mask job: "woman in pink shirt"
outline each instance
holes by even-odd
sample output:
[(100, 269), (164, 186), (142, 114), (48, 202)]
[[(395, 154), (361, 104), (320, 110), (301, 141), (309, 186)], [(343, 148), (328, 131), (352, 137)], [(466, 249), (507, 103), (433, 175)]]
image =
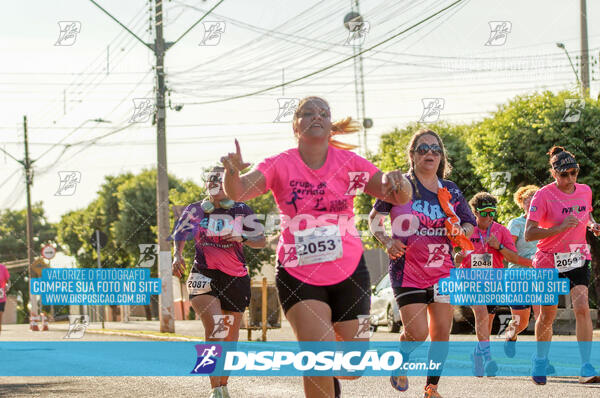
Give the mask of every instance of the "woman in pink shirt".
[[(243, 162), (239, 146), (236, 139), (236, 153), (231, 153), (221, 159), (226, 169), (224, 183), (226, 193), (235, 200), (247, 200), (272, 190), (281, 214), (281, 232), (277, 252), (279, 265), (276, 279), (280, 301), (298, 341), (368, 340), (356, 334), (360, 331), (359, 318), (368, 319), (370, 310), (370, 279), (364, 260), (361, 240), (354, 226), (353, 197), (362, 192), (398, 204), (405, 203), (412, 197), (410, 184), (399, 171), (384, 174), (367, 160), (347, 150), (349, 146), (332, 140), (334, 134), (353, 132), (358, 130), (349, 118), (335, 123), (331, 122), (330, 106), (320, 97), (308, 97), (301, 100), (293, 118), (292, 127), (299, 146), (266, 159), (252, 171), (242, 176), (238, 173), (250, 165)], [(304, 376), (304, 389), (307, 397), (340, 396), (340, 387), (337, 378)]]
[(6, 267), (2, 264), (0, 264), (0, 332), (1, 330), (2, 322), (2, 318), (6, 303), (7, 299), (7, 295), (8, 285), (10, 281), (10, 275)]
[[(533, 262), (534, 268), (558, 268), (560, 278), (570, 279), (571, 298), (576, 319), (576, 333), (579, 344), (582, 363), (579, 382), (584, 383), (600, 382), (600, 379), (590, 361), (592, 335), (593, 330), (588, 301), (588, 288), (591, 270), (591, 257), (589, 247), (586, 241), (586, 227), (590, 228), (596, 235), (600, 234), (600, 225), (594, 221), (592, 214), (592, 192), (588, 185), (576, 183), (580, 168), (573, 154), (558, 146), (553, 146), (548, 153), (550, 157), (551, 173), (555, 181), (541, 188), (533, 197), (526, 223), (525, 236), (526, 241), (539, 240)], [(552, 326), (557, 310), (557, 305), (541, 306), (541, 312), (536, 321), (535, 330), (537, 344), (537, 357), (533, 358), (532, 378), (535, 384), (546, 384), (548, 354), (552, 337)]]
[[(475, 250), (467, 255), (462, 252), (458, 252), (455, 257), (456, 264), (461, 263), (461, 268), (504, 268), (503, 259), (530, 268), (532, 264), (530, 259), (522, 257), (517, 254), (515, 245), (509, 230), (493, 220), (497, 217), (497, 198), (486, 192), (478, 192), (469, 202), (475, 214), (477, 224), (471, 237)], [(496, 305), (472, 305), (475, 321), (476, 334), (479, 342), (473, 354), (473, 372), (475, 376), (495, 376), (498, 369), (496, 362), (492, 360), (491, 356), (489, 339), (495, 314)]]

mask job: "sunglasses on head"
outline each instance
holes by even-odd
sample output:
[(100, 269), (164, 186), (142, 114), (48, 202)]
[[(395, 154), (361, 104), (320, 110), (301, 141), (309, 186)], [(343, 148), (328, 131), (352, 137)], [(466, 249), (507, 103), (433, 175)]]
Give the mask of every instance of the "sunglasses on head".
[(424, 155), (428, 153), (430, 151), (435, 155), (441, 155), (442, 153), (442, 149), (439, 145), (435, 144), (430, 145), (428, 144), (423, 143), (418, 146), (417, 147), (415, 151), (420, 155)]
[(563, 171), (565, 172), (560, 172), (559, 175), (560, 177), (565, 178), (569, 176), (577, 176), (579, 171), (579, 169), (575, 169), (569, 172)]

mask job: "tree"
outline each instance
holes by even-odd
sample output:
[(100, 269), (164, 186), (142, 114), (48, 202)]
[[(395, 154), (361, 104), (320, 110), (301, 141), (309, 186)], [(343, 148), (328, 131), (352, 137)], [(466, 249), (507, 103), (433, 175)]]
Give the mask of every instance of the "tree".
[[(6, 209), (0, 212), (0, 252), (2, 256), (1, 261), (10, 261), (27, 258), (27, 236), (26, 232), (27, 218), (27, 213), (25, 209), (16, 211)], [(48, 222), (45, 215), (42, 202), (38, 202), (32, 205), (33, 245), (32, 251), (38, 256), (43, 245), (50, 243), (56, 245), (57, 238), (57, 234), (55, 225)], [(23, 273), (11, 273), (11, 287), (9, 293), (19, 295), (22, 300), (22, 307), (19, 307), (20, 314), (28, 314), (27, 308), (29, 301), (28, 271), (26, 269)]]
[[(579, 99), (577, 94), (564, 91), (557, 94), (546, 92), (517, 97), (500, 107), (496, 113), (475, 126), (469, 141), (471, 152), (470, 159), (475, 166), (476, 173), (484, 178), (487, 184), (491, 184), (492, 172), (508, 172), (510, 176), (505, 194), (500, 196), (500, 219), (506, 221), (521, 213), (511, 196), (518, 187), (529, 184), (542, 186), (551, 182), (547, 152), (552, 145), (559, 145), (564, 147), (575, 155), (582, 169), (577, 180), (590, 186), (595, 195), (593, 206), (595, 219), (599, 219), (598, 198), (600, 191), (600, 174), (596, 165), (600, 163), (600, 128), (600, 105), (598, 100), (589, 98)], [(591, 246), (593, 260), (592, 265), (592, 275), (598, 275), (600, 271), (600, 264), (597, 259), (600, 254), (600, 241), (588, 233), (588, 241)], [(592, 304), (596, 307), (600, 294), (600, 282), (592, 277), (590, 292)]]

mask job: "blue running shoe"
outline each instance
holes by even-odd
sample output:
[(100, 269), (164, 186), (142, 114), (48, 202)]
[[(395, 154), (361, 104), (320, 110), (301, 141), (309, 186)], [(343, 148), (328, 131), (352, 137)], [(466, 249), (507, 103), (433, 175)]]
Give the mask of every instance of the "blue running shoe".
[(408, 388), (408, 379), (406, 375), (400, 375), (396, 376), (390, 376), (390, 382), (393, 388), (399, 391), (403, 392), (407, 390)]
[(545, 358), (539, 359), (534, 356), (532, 359), (532, 371), (531, 373), (533, 382), (538, 385), (545, 385), (547, 380), (547, 369), (549, 361)]
[(485, 362), (485, 372), (486, 376), (491, 377), (495, 377), (498, 370), (498, 368), (497, 363), (493, 360), (490, 359)]
[(505, 341), (503, 346), (505, 354), (507, 357), (512, 358), (515, 356), (516, 352), (516, 337), (515, 340), (511, 340), (507, 338)]
[(588, 383), (596, 383), (600, 382), (600, 377), (596, 372), (596, 371), (592, 365), (589, 362), (584, 364), (581, 368), (580, 372), (579, 383), (585, 384)]
[(477, 377), (483, 377), (485, 373), (485, 360), (483, 354), (479, 353), (476, 350), (472, 355), (471, 353), (472, 369), (473, 375)]

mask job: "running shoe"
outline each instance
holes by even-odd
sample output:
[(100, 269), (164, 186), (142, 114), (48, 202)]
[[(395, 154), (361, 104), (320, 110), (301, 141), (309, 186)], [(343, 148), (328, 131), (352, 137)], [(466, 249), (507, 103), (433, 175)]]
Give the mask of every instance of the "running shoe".
[(220, 387), (222, 387), (223, 398), (231, 398), (228, 392), (227, 386), (225, 385)]
[(546, 374), (549, 375), (556, 373), (555, 367), (552, 364), (548, 362), (548, 365), (546, 369)]
[(212, 389), (211, 394), (209, 397), (210, 398), (224, 398), (222, 386), (220, 386)]
[(490, 359), (485, 361), (485, 365), (484, 367), (486, 376), (491, 377), (495, 377), (498, 370), (498, 368), (497, 364), (494, 360)]
[(396, 376), (390, 376), (390, 382), (393, 388), (399, 391), (403, 392), (407, 390), (408, 388), (408, 379), (406, 375), (400, 375)]
[(579, 380), (579, 383), (585, 384), (588, 383), (596, 383), (600, 382), (600, 377), (596, 372), (596, 371), (592, 365), (589, 362), (584, 364), (581, 368)]
[(339, 380), (335, 377), (333, 378), (334, 384), (334, 397), (336, 398), (340, 398), (341, 396), (341, 386)]
[(437, 388), (438, 387), (433, 387), (432, 385), (428, 385), (425, 387), (424, 394), (424, 398), (442, 398), (442, 396), (438, 393)]
[(482, 353), (478, 353), (476, 349), (475, 351), (472, 355), (471, 353), (472, 369), (473, 374), (477, 377), (483, 377), (485, 372), (485, 361), (484, 357)]
[(532, 369), (531, 374), (533, 382), (538, 385), (545, 385), (547, 380), (547, 370), (549, 362), (546, 358), (538, 359), (534, 356), (532, 359)]

